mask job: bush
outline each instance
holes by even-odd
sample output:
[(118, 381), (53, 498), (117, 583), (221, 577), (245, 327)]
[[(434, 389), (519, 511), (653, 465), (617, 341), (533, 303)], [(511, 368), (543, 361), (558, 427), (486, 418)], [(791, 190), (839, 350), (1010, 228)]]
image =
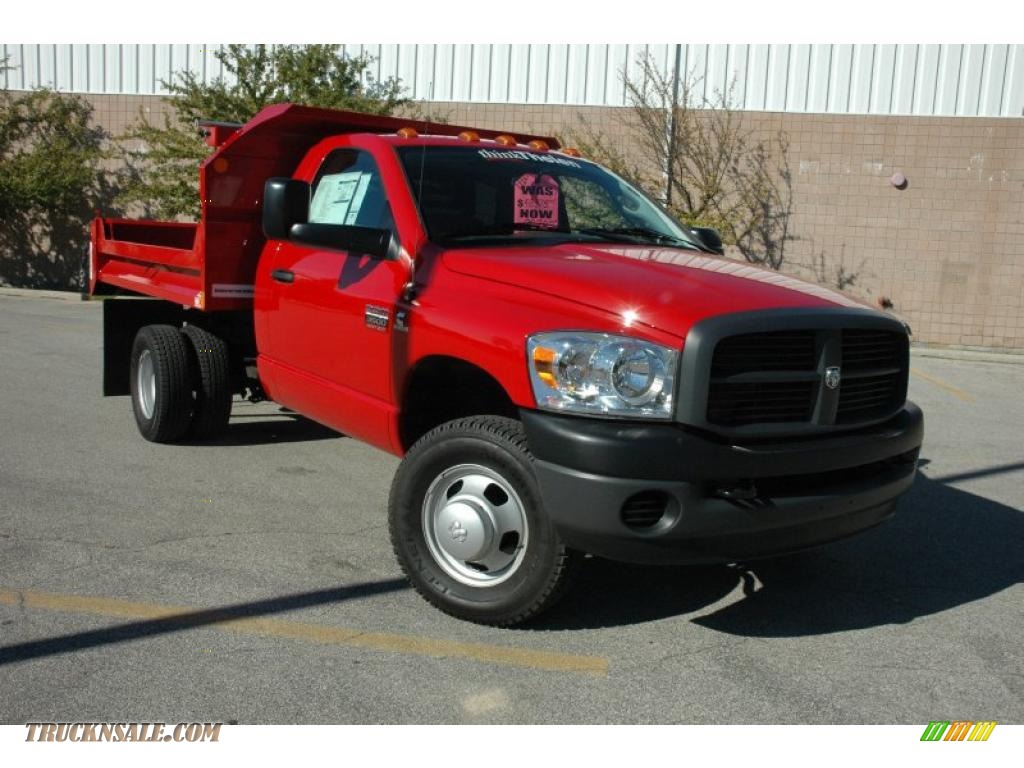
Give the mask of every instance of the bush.
[(88, 223), (94, 208), (111, 193), (101, 167), (105, 134), (91, 123), (92, 106), (82, 98), (45, 89), (27, 92), (0, 91), (0, 222), (0, 281), (22, 287), (64, 289), (80, 287), (80, 272), (87, 241)]

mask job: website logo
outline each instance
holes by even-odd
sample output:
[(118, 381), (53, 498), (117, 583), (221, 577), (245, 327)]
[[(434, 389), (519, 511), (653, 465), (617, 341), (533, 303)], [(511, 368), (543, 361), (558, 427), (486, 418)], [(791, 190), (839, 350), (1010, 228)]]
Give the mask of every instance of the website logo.
[(998, 722), (995, 721), (930, 721), (921, 737), (920, 741), (987, 741)]

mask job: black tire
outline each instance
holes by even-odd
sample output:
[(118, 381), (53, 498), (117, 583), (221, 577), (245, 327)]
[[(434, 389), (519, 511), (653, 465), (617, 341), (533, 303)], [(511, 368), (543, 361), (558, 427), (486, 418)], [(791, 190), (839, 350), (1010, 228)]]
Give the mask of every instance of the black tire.
[(193, 385), (194, 395), (190, 434), (199, 438), (210, 438), (222, 434), (226, 429), (231, 413), (233, 393), (231, 385), (229, 349), (226, 343), (217, 336), (197, 326), (186, 325), (182, 331), (190, 343), (195, 377)]
[[(189, 345), (179, 329), (168, 325), (150, 325), (140, 329), (133, 344), (130, 369), (130, 387), (133, 411), (139, 431), (145, 439), (153, 442), (166, 443), (177, 441), (184, 435), (189, 427), (192, 409), (192, 370)], [(144, 377), (151, 385), (144, 394), (140, 387), (140, 367), (144, 368)]]
[[(429, 602), (450, 615), (481, 624), (509, 626), (526, 621), (552, 606), (568, 589), (581, 557), (563, 544), (543, 508), (526, 437), (518, 421), (498, 416), (476, 416), (455, 420), (439, 426), (420, 439), (409, 451), (393, 479), (389, 502), (389, 526), (392, 544), (399, 564), (414, 588)], [(492, 584), (469, 584), (452, 575), (452, 566), (443, 564), (444, 555), (436, 556), (427, 541), (428, 491), (434, 488), (444, 493), (444, 478), (466, 466), (481, 468), (502, 481), (512, 492), (529, 528), (524, 532), (525, 546), (515, 547), (517, 564), (501, 582)], [(452, 489), (447, 490), (446, 499), (452, 500)], [(430, 498), (440, 498), (436, 491)]]

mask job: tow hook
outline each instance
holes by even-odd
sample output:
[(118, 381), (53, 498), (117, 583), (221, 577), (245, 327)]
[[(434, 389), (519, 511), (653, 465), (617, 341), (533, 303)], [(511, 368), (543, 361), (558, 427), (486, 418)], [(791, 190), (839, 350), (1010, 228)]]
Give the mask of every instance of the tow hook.
[(721, 498), (732, 501), (745, 501), (757, 498), (758, 494), (756, 487), (752, 482), (744, 484), (739, 484), (731, 486), (720, 486), (715, 489), (715, 495)]

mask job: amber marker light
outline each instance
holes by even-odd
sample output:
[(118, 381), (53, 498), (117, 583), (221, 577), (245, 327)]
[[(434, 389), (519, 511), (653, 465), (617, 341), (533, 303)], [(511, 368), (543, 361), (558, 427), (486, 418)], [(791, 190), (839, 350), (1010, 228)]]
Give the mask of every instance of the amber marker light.
[(544, 347), (536, 347), (533, 351), (533, 364), (538, 377), (545, 385), (557, 389), (557, 380), (555, 374), (555, 366), (558, 355), (556, 350)]
[(494, 140), (497, 144), (504, 146), (514, 146), (518, 143), (514, 136), (506, 134), (502, 134), (497, 136)]
[(474, 131), (467, 130), (462, 132), (458, 134), (458, 139), (469, 142), (476, 142), (480, 140), (480, 137), (478, 133)]
[(397, 136), (403, 139), (413, 139), (418, 137), (418, 132), (414, 128), (410, 127), (403, 127), (397, 131)]
[(545, 142), (539, 139), (535, 139), (528, 142), (528, 147), (534, 150), (539, 151), (549, 151), (549, 145)]
[(572, 157), (581, 157), (581, 153), (577, 148), (573, 147), (568, 147), (560, 150), (561, 153)]

